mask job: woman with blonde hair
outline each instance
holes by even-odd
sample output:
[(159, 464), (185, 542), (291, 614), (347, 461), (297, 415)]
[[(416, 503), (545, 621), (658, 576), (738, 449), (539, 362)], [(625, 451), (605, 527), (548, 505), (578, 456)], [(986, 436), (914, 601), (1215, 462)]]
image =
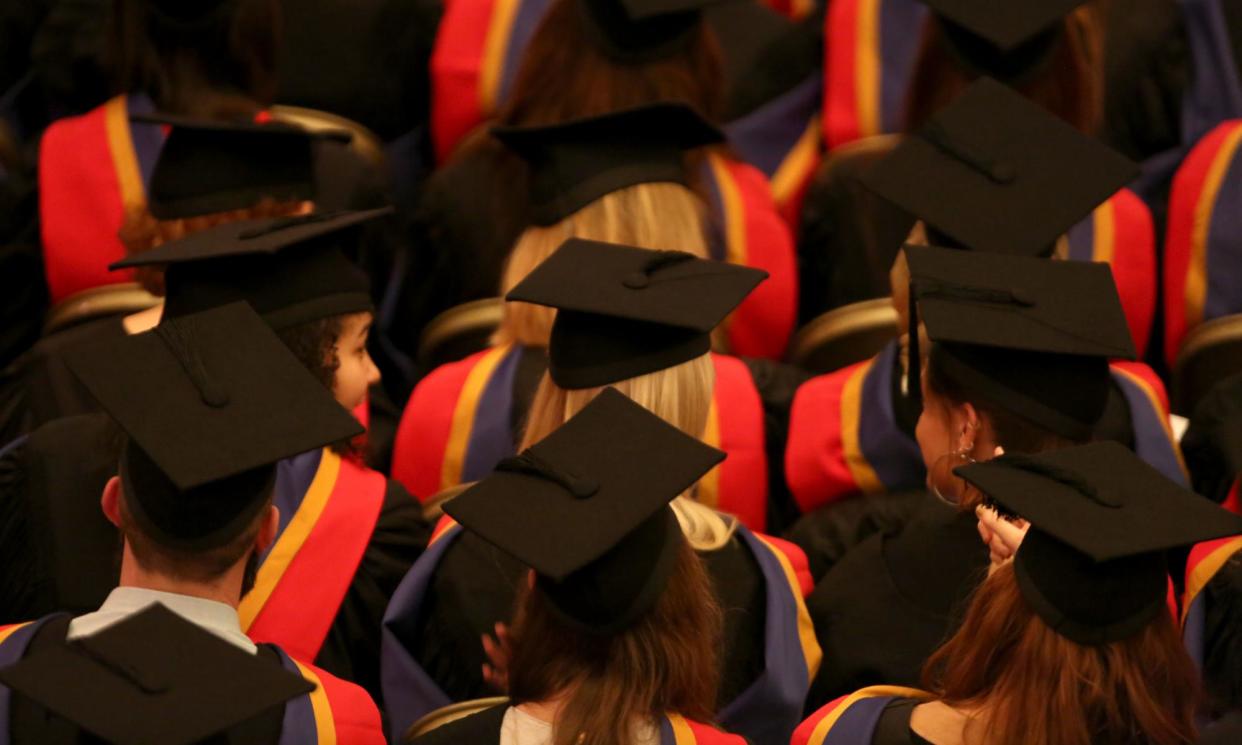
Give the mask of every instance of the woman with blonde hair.
[[(688, 435), (708, 441), (716, 368), (711, 351), (710, 331), (763, 279), (762, 272), (697, 258), (685, 252), (661, 251), (572, 239), (509, 293), (508, 299), (557, 309), (550, 335), (547, 368), (535, 394), (521, 443), (534, 447), (611, 386)], [(819, 651), (809, 628), (795, 571), (803, 564), (796, 550), (755, 533), (731, 517), (683, 495), (674, 501), (673, 512), (688, 543), (705, 561), (725, 617), (723, 677), (715, 705), (722, 724), (761, 743), (786, 740), (798, 718), (810, 673), (819, 665)], [(476, 639), (490, 634), (520, 585), (520, 568), (455, 528), (447, 528), (410, 573), (390, 605), (385, 622), (385, 697), (392, 717), (408, 723), (422, 713), (455, 700), (481, 695), (494, 676)], [(703, 498), (703, 483), (728, 476), (732, 453), (719, 470), (707, 475), (692, 495)]]
[(799, 726), (794, 745), (868, 744), (999, 745), (1184, 745), (1194, 742), (1199, 690), (1196, 670), (1184, 647), (1167, 601), (1169, 581), (1167, 551), (1242, 531), (1241, 519), (1169, 480), (1119, 444), (1105, 442), (1030, 455), (1009, 454), (956, 471), (987, 502), (1030, 523), (1028, 531), (1011, 558), (990, 564), (990, 574), (973, 594), (960, 628), (928, 661), (923, 672), (924, 691), (886, 686), (867, 688), (827, 705)]

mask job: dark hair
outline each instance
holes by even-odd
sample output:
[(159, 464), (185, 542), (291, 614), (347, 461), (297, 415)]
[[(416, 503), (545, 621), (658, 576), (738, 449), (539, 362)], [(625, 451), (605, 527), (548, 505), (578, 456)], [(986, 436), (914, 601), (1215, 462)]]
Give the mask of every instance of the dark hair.
[(572, 688), (554, 723), (553, 745), (627, 745), (633, 741), (632, 729), (636, 720), (657, 718), (670, 711), (705, 722), (714, 718), (718, 681), (718, 660), (722, 626), (721, 613), (704, 566), (688, 543), (682, 540), (667, 587), (654, 608), (628, 628), (609, 636), (592, 635), (565, 623), (542, 591), (525, 586), (520, 590), (512, 633), (512, 655), (509, 668), (509, 693), (514, 704), (545, 701)]
[(192, 20), (175, 19), (151, 0), (119, 0), (114, 8), (111, 53), (118, 91), (147, 93), (161, 111), (199, 116), (231, 116), (250, 113), (270, 105), (276, 93), (276, 73), (282, 26), (279, 0), (222, 0), (217, 7)]
[[(1049, 58), (1041, 63), (1042, 67), (1024, 79), (1012, 82), (1014, 89), (1083, 132), (1090, 134), (1098, 128), (1102, 106), (1102, 86), (1100, 74), (1099, 32), (1090, 8), (1073, 12), (1066, 16), (1055, 33)], [(980, 74), (967, 69), (948, 44), (942, 24), (933, 15), (924, 26), (921, 43), (908, 89), (904, 122), (905, 132), (917, 130), (938, 111), (955, 99)]]
[(335, 388), (335, 375), (340, 365), (339, 351), (336, 346), (337, 341), (343, 330), (343, 316), (337, 315), (314, 320), (278, 331), (278, 336), (300, 362), (330, 391)]
[(986, 741), (1011, 745), (1089, 745), (1107, 742), (1116, 745), (1183, 745), (1194, 741), (1199, 679), (1169, 612), (1162, 612), (1149, 624), (1129, 638), (1099, 646), (1084, 646), (1059, 635), (1031, 609), (1018, 587), (1012, 562), (999, 567), (977, 588), (959, 630), (929, 658), (923, 670), (923, 686), (949, 705), (979, 710), (979, 714), (968, 726), (979, 726)]
[(1053, 432), (1010, 411), (981, 400), (975, 394), (949, 374), (943, 362), (944, 349), (939, 343), (932, 343), (924, 363), (927, 389), (933, 394), (954, 404), (970, 403), (991, 426), (997, 442), (1009, 452), (1024, 453), (1037, 453), (1086, 443), (1083, 441), (1076, 441)]
[(572, 119), (606, 114), (617, 110), (660, 101), (680, 101), (690, 105), (712, 120), (723, 107), (724, 92), (723, 59), (714, 33), (705, 22), (699, 23), (684, 42), (666, 56), (651, 61), (629, 63), (612, 60), (592, 43), (578, 0), (553, 0), (525, 51), (506, 105), (499, 111), (499, 121), (511, 125), (535, 126), (553, 124)]

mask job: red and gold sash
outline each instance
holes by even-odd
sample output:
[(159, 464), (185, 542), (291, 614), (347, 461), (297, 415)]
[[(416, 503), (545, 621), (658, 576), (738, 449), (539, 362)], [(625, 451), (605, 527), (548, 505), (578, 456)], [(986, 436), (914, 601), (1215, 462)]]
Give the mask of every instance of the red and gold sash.
[(931, 695), (921, 690), (895, 686), (872, 686), (860, 690), (848, 696), (842, 697), (824, 706), (808, 718), (795, 730), (791, 745), (851, 745), (857, 743), (870, 743), (881, 713), (888, 703), (897, 698), (930, 699)]
[(62, 119), (51, 125), (43, 136), (39, 156), (39, 196), (44, 265), (52, 303), (56, 303), (78, 292), (104, 285), (132, 281), (133, 271), (110, 272), (106, 266), (125, 257), (125, 250), (118, 237), (126, 210), (142, 208), (146, 201), (146, 183), (163, 142), (161, 127), (142, 127), (140, 131), (131, 130), (129, 116), (151, 111), (151, 102), (142, 96), (118, 96), (84, 115)]
[(354, 463), (325, 448), (321, 452), (310, 486), (300, 496), (300, 503), (259, 567), (255, 586), (243, 599), (238, 611), (243, 630), (256, 641), (277, 643), (299, 659), (316, 659), (373, 533), (383, 502), (388, 482), (383, 475)]
[(766, 521), (768, 478), (763, 409), (759, 394), (749, 370), (743, 362), (735, 357), (713, 354), (712, 359), (715, 370), (715, 388), (703, 442), (728, 452), (728, 458), (702, 478), (695, 489), (695, 499), (703, 504), (738, 517), (742, 523), (753, 530), (763, 530)]
[(361, 687), (338, 678), (312, 665), (298, 661), (277, 646), (282, 666), (289, 671), (300, 675), (316, 687), (311, 693), (287, 703), (279, 745), (385, 745), (379, 712), (373, 700)]
[(691, 720), (674, 713), (668, 713), (660, 723), (660, 745), (746, 745), (746, 739), (740, 736), (727, 733), (712, 726)]

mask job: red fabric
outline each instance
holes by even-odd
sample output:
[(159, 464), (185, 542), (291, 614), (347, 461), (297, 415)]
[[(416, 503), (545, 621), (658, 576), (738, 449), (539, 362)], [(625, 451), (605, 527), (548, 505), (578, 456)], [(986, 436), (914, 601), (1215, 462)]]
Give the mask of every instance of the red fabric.
[(743, 212), (747, 265), (768, 271), (770, 277), (756, 288), (729, 318), (727, 329), (731, 352), (738, 355), (778, 359), (783, 357), (796, 323), (798, 280), (794, 242), (789, 227), (783, 220), (774, 203), (767, 180), (761, 171), (744, 162), (728, 159), (725, 165), (738, 190)]
[(1222, 507), (1236, 514), (1242, 515), (1242, 501), (1239, 496), (1239, 485), (1236, 481), (1230, 490), (1225, 500), (1222, 504)]
[(1111, 368), (1119, 369), (1137, 377), (1149, 385), (1156, 395), (1161, 408), (1160, 415), (1167, 421), (1170, 410), (1169, 398), (1164, 383), (1150, 366), (1140, 362), (1124, 361), (1114, 361), (1110, 363)]
[(856, 34), (859, 0), (828, 0), (829, 5), (825, 14), (824, 38), (832, 41), (824, 46), (824, 89), (822, 123), (825, 142), (829, 150), (862, 137), (856, 104), (857, 99), (856, 90), (857, 75), (856, 64), (858, 39)]
[(768, 465), (765, 447), (764, 414), (760, 397), (748, 368), (740, 359), (721, 355), (712, 355), (716, 376), (714, 397), (716, 405), (720, 438), (719, 447), (728, 453), (728, 457), (721, 466), (716, 506), (721, 510), (736, 515), (749, 529), (762, 531), (766, 523)]
[(1221, 123), (1203, 138), (1192, 150), (1175, 174), (1170, 193), (1164, 256), (1165, 350), (1166, 361), (1172, 368), (1185, 335), (1190, 331), (1185, 313), (1185, 287), (1191, 259), (1196, 207), (1203, 190), (1210, 169), (1218, 153), (1235, 129), (1242, 126), (1242, 119)]
[(798, 582), (801, 593), (804, 598), (809, 595), (814, 586), (814, 579), (810, 571), (809, 562), (803, 550), (798, 546), (788, 541), (766, 534), (762, 536), (765, 541), (778, 550), (788, 559)]
[(455, 520), (447, 514), (443, 514), (438, 520), (429, 538), (429, 542), (433, 542), (441, 536), (445, 532), (457, 524)]
[(787, 481), (794, 498), (804, 513), (859, 490), (845, 459), (841, 428), (841, 399), (846, 383), (866, 362), (808, 380), (796, 392), (792, 407), (785, 463)]
[(491, 25), (496, 0), (446, 0), (430, 63), (431, 94), (432, 98), (431, 131), (436, 163), (444, 163), (465, 135), (483, 121), (485, 113), (480, 110), (479, 82), (487, 36)]
[(1154, 227), (1152, 217), (1144, 202), (1130, 190), (1123, 189), (1111, 199), (1115, 220), (1115, 252), (1111, 267), (1139, 357), (1143, 358), (1148, 344), (1155, 311), (1157, 288), (1157, 264)]
[(314, 666), (308, 665), (318, 678), (331, 709), (338, 745), (387, 745), (378, 708), (368, 693), (360, 686), (336, 677)]
[(791, 739), (791, 745), (808, 745), (811, 737), (819, 723), (844, 703), (849, 696), (843, 696), (830, 702), (816, 711), (796, 728)]
[(335, 485), (322, 514), (248, 630), (248, 635), (257, 642), (271, 642), (279, 645), (296, 659), (316, 659), (361, 560), (378, 520), (388, 482), (383, 475), (342, 458)]
[(747, 740), (741, 736), (727, 733), (709, 725), (683, 718), (694, 737), (696, 745), (747, 745)]
[(52, 303), (57, 303), (81, 291), (105, 285), (133, 281), (133, 270), (110, 272), (106, 266), (125, 257), (125, 250), (117, 235), (123, 223), (124, 215), (121, 192), (108, 139), (105, 121), (106, 103), (83, 115), (61, 119), (49, 126), (42, 138), (38, 164), (40, 217), (45, 274)]
[(488, 352), (485, 350), (460, 361), (441, 366), (429, 374), (417, 385), (404, 410), (395, 436), (392, 465), (392, 477), (403, 485), (412, 494), (424, 502), (441, 490), (441, 472), (455, 409), (467, 377), (474, 366)]

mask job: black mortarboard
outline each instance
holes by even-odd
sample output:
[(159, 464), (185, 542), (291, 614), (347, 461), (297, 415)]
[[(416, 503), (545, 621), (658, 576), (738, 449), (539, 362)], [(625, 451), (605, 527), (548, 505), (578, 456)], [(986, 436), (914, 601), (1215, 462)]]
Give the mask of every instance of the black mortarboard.
[(69, 367), (130, 438), (121, 461), (121, 478), (133, 516), (161, 542), (196, 549), (218, 546), (230, 540), (250, 523), (268, 495), (276, 461), (360, 434), (363, 428), (299, 362), (268, 326), (245, 303), (236, 303), (203, 313), (164, 321), (152, 331), (74, 350), (68, 358)]
[(918, 391), (917, 332), (919, 320), (943, 353), (938, 358), (952, 377), (985, 400), (1062, 436), (1080, 441), (1089, 438), (1107, 403), (1109, 380), (1108, 359), (1134, 357), (1134, 347), (1109, 266), (1103, 263), (1057, 261), (1021, 256), (964, 252), (947, 249), (906, 246), (911, 282), (911, 391)]
[(655, 605), (666, 584), (682, 534), (668, 503), (694, 485), (706, 472), (722, 461), (726, 455), (677, 429), (610, 387), (553, 433), (518, 456), (501, 462), (494, 473), (444, 505), (444, 511), (471, 531), (532, 568), (553, 606), (574, 624), (598, 633), (611, 633), (628, 625)]
[(507, 294), (506, 300), (528, 302), (558, 309), (549, 344), (549, 375), (561, 388), (576, 389), (598, 387), (671, 367), (710, 352), (710, 333), (768, 274), (762, 270), (697, 258), (685, 252), (648, 250), (622, 245), (571, 238)]
[(34, 702), (86, 732), (114, 745), (185, 745), (202, 742), (314, 690), (314, 685), (282, 667), (277, 661), (250, 654), (181, 618), (157, 603), (93, 635), (47, 647), (0, 671), (0, 682), (16, 694)]
[(1096, 645), (1121, 640), (1139, 631), (1161, 612), (1166, 612), (1168, 572), (1164, 551), (1242, 532), (1242, 519), (1174, 483), (1119, 443), (1102, 442), (1034, 455), (1009, 455), (956, 469), (956, 473), (1005, 508), (1032, 524), (1014, 558), (1019, 589), (1034, 611), (1058, 633), (1080, 644)]
[(664, 102), (619, 111), (609, 114), (540, 127), (493, 127), (492, 134), (529, 163), (531, 175), (530, 187), (531, 219), (537, 225), (552, 225), (611, 192), (641, 183), (661, 182), (688, 183), (685, 162), (685, 151), (723, 141), (723, 134), (691, 107), (680, 103)]
[(951, 49), (957, 53), (968, 67), (983, 74), (1010, 79), (1018, 78), (1038, 67), (1049, 57), (1058, 37), (1057, 23), (1088, 0), (1009, 0), (1005, 2), (991, 2), (987, 0), (922, 0), (934, 14)]
[(865, 186), (969, 250), (1034, 255), (1050, 253), (1057, 239), (1139, 174), (1139, 166), (996, 81), (980, 79), (862, 176)]
[(313, 144), (316, 139), (351, 137), (347, 132), (316, 133), (283, 123), (224, 122), (165, 115), (134, 116), (134, 126), (172, 126), (151, 176), (147, 192), (148, 208), (153, 216), (162, 220), (191, 217), (253, 207), (265, 198), (281, 201), (312, 200), (315, 196)]
[(725, 0), (577, 0), (584, 21), (583, 28), (593, 45), (607, 56), (617, 61), (627, 63), (640, 63), (667, 57), (680, 50), (692, 32), (702, 20), (702, 9)]
[(111, 265), (111, 269), (165, 264), (166, 296), (164, 318), (175, 318), (244, 299), (277, 330), (329, 316), (373, 310), (368, 276), (347, 257), (360, 236), (358, 225), (391, 213), (390, 208), (362, 211), (338, 212), (231, 222), (189, 235)]
[(1242, 473), (1242, 375), (1235, 374), (1220, 381), (1196, 404), (1187, 429), (1180, 444), (1195, 491), (1219, 503), (1225, 500)]

